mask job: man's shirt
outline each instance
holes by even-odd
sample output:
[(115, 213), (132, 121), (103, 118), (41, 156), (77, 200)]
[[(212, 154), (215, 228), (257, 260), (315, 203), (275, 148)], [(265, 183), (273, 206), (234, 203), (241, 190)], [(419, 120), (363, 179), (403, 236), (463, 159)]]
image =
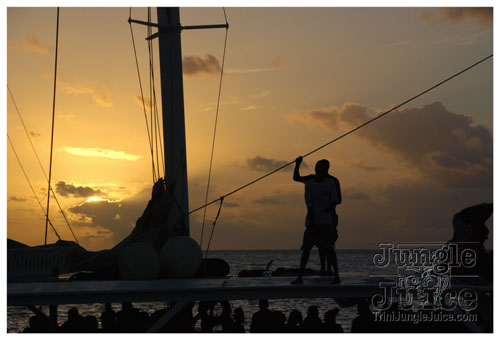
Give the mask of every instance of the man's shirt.
[[(312, 178), (305, 182), (305, 201), (309, 211), (313, 216), (315, 225), (333, 225), (332, 213), (331, 208), (334, 203), (339, 204), (340, 200), (335, 180), (331, 177), (326, 177), (323, 181), (319, 182)], [(306, 217), (306, 226), (309, 227), (312, 225), (308, 214)]]

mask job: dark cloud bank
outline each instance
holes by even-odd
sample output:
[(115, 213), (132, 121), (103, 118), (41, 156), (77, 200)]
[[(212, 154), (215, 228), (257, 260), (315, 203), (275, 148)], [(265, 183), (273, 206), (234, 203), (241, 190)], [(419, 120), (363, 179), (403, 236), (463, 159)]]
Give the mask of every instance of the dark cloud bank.
[[(246, 161), (246, 166), (251, 169), (256, 171), (265, 173), (273, 171), (280, 167), (284, 166), (286, 164), (290, 161), (278, 160), (272, 158), (268, 158), (258, 155), (253, 158), (248, 158)], [(293, 164), (283, 169), (283, 171), (292, 171), (294, 167)], [(304, 161), (301, 166), (301, 169), (308, 169), (309, 167)]]
[[(493, 144), (491, 132), (483, 126), (474, 126), (472, 117), (451, 112), (439, 101), (424, 106), (399, 110), (358, 131), (355, 136), (364, 140), (374, 147), (392, 153), (405, 165), (419, 171), (423, 175), (419, 179), (394, 181), (390, 184), (368, 188), (356, 187), (342, 179), (341, 174), (337, 174), (343, 189), (343, 202), (337, 209), (339, 216), (339, 236), (338, 247), (343, 248), (361, 248), (376, 247), (377, 242), (445, 242), (452, 237), (452, 215), (468, 206), (492, 200), (493, 188), (492, 152)], [(212, 249), (298, 249), (304, 228), (305, 207), (303, 199), (303, 186), (297, 182), (297, 191), (264, 195), (244, 202), (242, 210), (238, 200), (230, 205), (225, 202), (215, 233)], [(69, 210), (81, 217), (80, 225), (105, 227), (113, 232), (113, 241), (118, 242), (130, 232), (146, 206), (151, 194), (151, 188), (146, 188), (135, 196), (120, 202), (102, 201), (84, 203)], [(332, 107), (300, 113), (302, 119), (319, 124), (328, 129), (340, 132), (363, 123), (378, 113), (370, 108), (359, 104), (348, 103), (340, 107)], [(246, 167), (263, 173), (273, 170), (288, 162), (260, 156), (247, 160)], [(384, 169), (372, 166), (362, 159), (352, 165), (363, 170), (375, 184), (378, 176), (384, 176), (384, 171), (391, 164), (383, 165)], [(192, 222), (191, 236), (198, 240), (199, 225)], [(194, 200), (196, 183), (191, 181), (190, 197)], [(490, 240), (493, 236), (493, 231), (490, 227)]]
[[(357, 131), (357, 135), (377, 147), (396, 154), (400, 160), (421, 171), (424, 176), (439, 182), (448, 187), (491, 187), (493, 176), (493, 140), (491, 132), (484, 126), (475, 126), (471, 116), (450, 112), (441, 102), (435, 102), (424, 106), (394, 111), (389, 115)], [(320, 124), (326, 128), (338, 131), (340, 127), (353, 128), (365, 122), (377, 113), (365, 106), (354, 103), (347, 103), (340, 107), (334, 107), (308, 111), (298, 114), (302, 119)]]
[(201, 74), (216, 75), (220, 74), (221, 70), (220, 64), (216, 57), (210, 54), (206, 54), (203, 58), (196, 56), (183, 56), (183, 73), (187, 76), (196, 76)]
[(69, 208), (70, 212), (77, 215), (78, 219), (72, 223), (78, 226), (101, 227), (109, 230), (112, 234), (112, 240), (117, 243), (127, 236), (135, 226), (136, 221), (141, 215), (146, 207), (151, 196), (151, 188), (146, 188), (133, 196), (121, 201), (113, 201), (105, 200), (99, 201), (85, 202), (79, 205)]
[[(357, 131), (355, 135), (376, 148), (394, 154), (399, 161), (421, 173), (421, 178), (412, 180), (400, 180), (364, 193), (364, 188), (351, 188), (344, 191), (343, 202), (338, 210), (340, 218), (339, 231), (341, 245), (361, 247), (376, 246), (377, 242), (408, 241), (445, 242), (452, 237), (452, 216), (463, 208), (483, 202), (493, 202), (493, 141), (492, 134), (486, 127), (474, 124), (472, 116), (451, 112), (439, 101), (424, 106), (399, 110)], [(358, 126), (376, 115), (376, 111), (366, 106), (353, 103), (347, 103), (340, 107), (331, 107), (299, 113), (302, 119), (310, 123), (317, 123), (330, 130), (341, 133)], [(367, 175), (376, 183), (381, 170), (367, 164), (363, 159), (354, 163), (353, 167), (367, 171)], [(351, 184), (343, 182), (340, 176), (341, 185), (348, 188)], [(490, 245), (493, 231), (490, 226)], [(491, 218), (487, 225), (492, 225)]]
[(78, 186), (73, 184), (67, 183), (64, 181), (60, 181), (56, 183), (56, 192), (64, 197), (74, 196), (72, 197), (88, 197), (101, 195), (105, 194), (101, 190), (83, 186)]

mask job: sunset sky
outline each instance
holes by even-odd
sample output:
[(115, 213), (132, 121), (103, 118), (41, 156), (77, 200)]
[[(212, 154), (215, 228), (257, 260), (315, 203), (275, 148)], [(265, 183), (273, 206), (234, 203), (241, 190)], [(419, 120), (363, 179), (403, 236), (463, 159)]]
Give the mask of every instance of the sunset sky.
[[(210, 195), (210, 201), (313, 149), (493, 53), (493, 13), (492, 8), (227, 8), (229, 30)], [(339, 215), (339, 248), (370, 248), (381, 242), (444, 242), (452, 238), (452, 215), (470, 205), (493, 201), (493, 58), (453, 80), (353, 134), (306, 158), (302, 174), (312, 173), (316, 161), (326, 157), (331, 163), (330, 172), (340, 180), (344, 202), (336, 209)], [(52, 185), (81, 245), (90, 250), (111, 248), (129, 234), (150, 199), (152, 186), (151, 161), (129, 26), (129, 8), (61, 8)], [(56, 19), (56, 8), (12, 8), (7, 8), (7, 81), (46, 172), (49, 164)], [(301, 243), (306, 210), (303, 185), (292, 181), (292, 166), (226, 199), (214, 234), (211, 249), (298, 249)], [(190, 210), (204, 203), (225, 30), (183, 31), (184, 87)], [(7, 146), (7, 237), (31, 245), (44, 244), (45, 218), (8, 143)], [(7, 132), (38, 196), (45, 208), (47, 185), (12, 101), (7, 92)], [(225, 23), (222, 8), (181, 8), (182, 25)], [(145, 95), (149, 98), (148, 63), (145, 26), (133, 25)], [(56, 228), (65, 240), (73, 238), (53, 200), (49, 213)], [(202, 212), (191, 215), (191, 236), (199, 242)], [(208, 208), (204, 248), (218, 205)], [(148, 8), (132, 8), (132, 18), (146, 21)], [(492, 217), (487, 247), (492, 247)], [(49, 243), (58, 240), (49, 229)]]

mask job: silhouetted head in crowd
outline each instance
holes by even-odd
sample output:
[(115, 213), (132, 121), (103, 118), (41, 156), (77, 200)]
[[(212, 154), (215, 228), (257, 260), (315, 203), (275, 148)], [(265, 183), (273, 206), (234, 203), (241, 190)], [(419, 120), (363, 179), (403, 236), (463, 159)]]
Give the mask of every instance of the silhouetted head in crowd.
[(34, 315), (29, 318), (29, 327), (34, 330), (39, 328), (39, 320), (38, 316)]
[(238, 324), (243, 324), (245, 320), (244, 312), (242, 308), (236, 308), (233, 313), (234, 321)]
[(116, 312), (112, 310), (106, 310), (108, 311), (103, 312), (100, 317), (102, 325), (102, 328), (107, 330), (108, 329), (113, 329), (116, 325)]
[(126, 303), (122, 303), (122, 310), (128, 310), (133, 308), (133, 307), (132, 303), (128, 302), (124, 302)]
[(371, 312), (369, 306), (369, 304), (367, 300), (361, 300), (357, 305), (357, 310), (360, 316), (370, 314)]
[(274, 329), (274, 331), (281, 331), (286, 322), (286, 318), (285, 314), (280, 311), (273, 311), (272, 314), (272, 326)]
[(35, 315), (29, 318), (29, 330), (26, 331), (28, 332), (47, 332), (49, 328), (49, 322), (48, 318), (42, 315)]
[(77, 308), (73, 307), (68, 310), (68, 320), (73, 319), (75, 319), (79, 314), (79, 312)]
[(336, 318), (339, 312), (339, 309), (337, 308), (330, 310), (325, 313), (324, 318), (325, 323), (330, 324), (332, 324), (336, 322)]
[(85, 317), (85, 327), (86, 331), (91, 332), (97, 332), (98, 328), (98, 319), (91, 315), (89, 315)]
[(314, 305), (313, 305), (309, 307), (307, 311), (307, 316), (310, 318), (319, 318), (319, 314), (318, 307)]
[(301, 323), (303, 319), (301, 312), (295, 309), (291, 311), (288, 320), (288, 324), (293, 325), (297, 325)]
[(269, 306), (269, 303), (267, 299), (260, 299), (259, 302), (259, 310), (263, 311), (268, 310)]

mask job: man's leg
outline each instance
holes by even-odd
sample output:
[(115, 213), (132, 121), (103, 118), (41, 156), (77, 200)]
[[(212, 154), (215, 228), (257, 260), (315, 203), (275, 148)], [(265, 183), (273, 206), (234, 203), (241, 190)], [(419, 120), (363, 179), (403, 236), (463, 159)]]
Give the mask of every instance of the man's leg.
[(303, 276), (305, 269), (307, 263), (310, 255), (310, 250), (312, 249), (306, 248), (304, 249), (303, 249), (300, 262), (299, 274), (296, 280), (292, 281), (292, 284), (301, 284), (303, 281)]
[(330, 229), (331, 233), (331, 245), (329, 251), (328, 255), (327, 253), (329, 265), (328, 266), (333, 268), (334, 275), (334, 279), (333, 283), (340, 283), (339, 273), (338, 266), (338, 262), (335, 247), (335, 243), (338, 239), (338, 234), (337, 227), (338, 221), (338, 217), (335, 213), (334, 218), (334, 224), (332, 229)]
[(326, 251), (323, 247), (319, 247), (318, 254), (319, 252), (320, 266), (321, 264), (320, 273), (318, 274), (322, 275), (326, 274), (325, 268), (325, 264), (327, 256), (327, 249)]
[(300, 269), (299, 276), (302, 277), (305, 270), (306, 265), (308, 261), (310, 254), (311, 249), (304, 249), (302, 253), (300, 264)]
[(332, 268), (333, 266), (334, 275), (334, 279), (333, 283), (340, 283), (339, 273), (338, 268), (338, 264), (336, 252), (334, 247), (332, 247), (330, 254), (331, 262)]
[(334, 272), (333, 273), (332, 268), (334, 268), (334, 263), (333, 265), (334, 260), (334, 256), (333, 251), (334, 253), (334, 249), (331, 245), (326, 251), (326, 275), (331, 276), (332, 276)]

